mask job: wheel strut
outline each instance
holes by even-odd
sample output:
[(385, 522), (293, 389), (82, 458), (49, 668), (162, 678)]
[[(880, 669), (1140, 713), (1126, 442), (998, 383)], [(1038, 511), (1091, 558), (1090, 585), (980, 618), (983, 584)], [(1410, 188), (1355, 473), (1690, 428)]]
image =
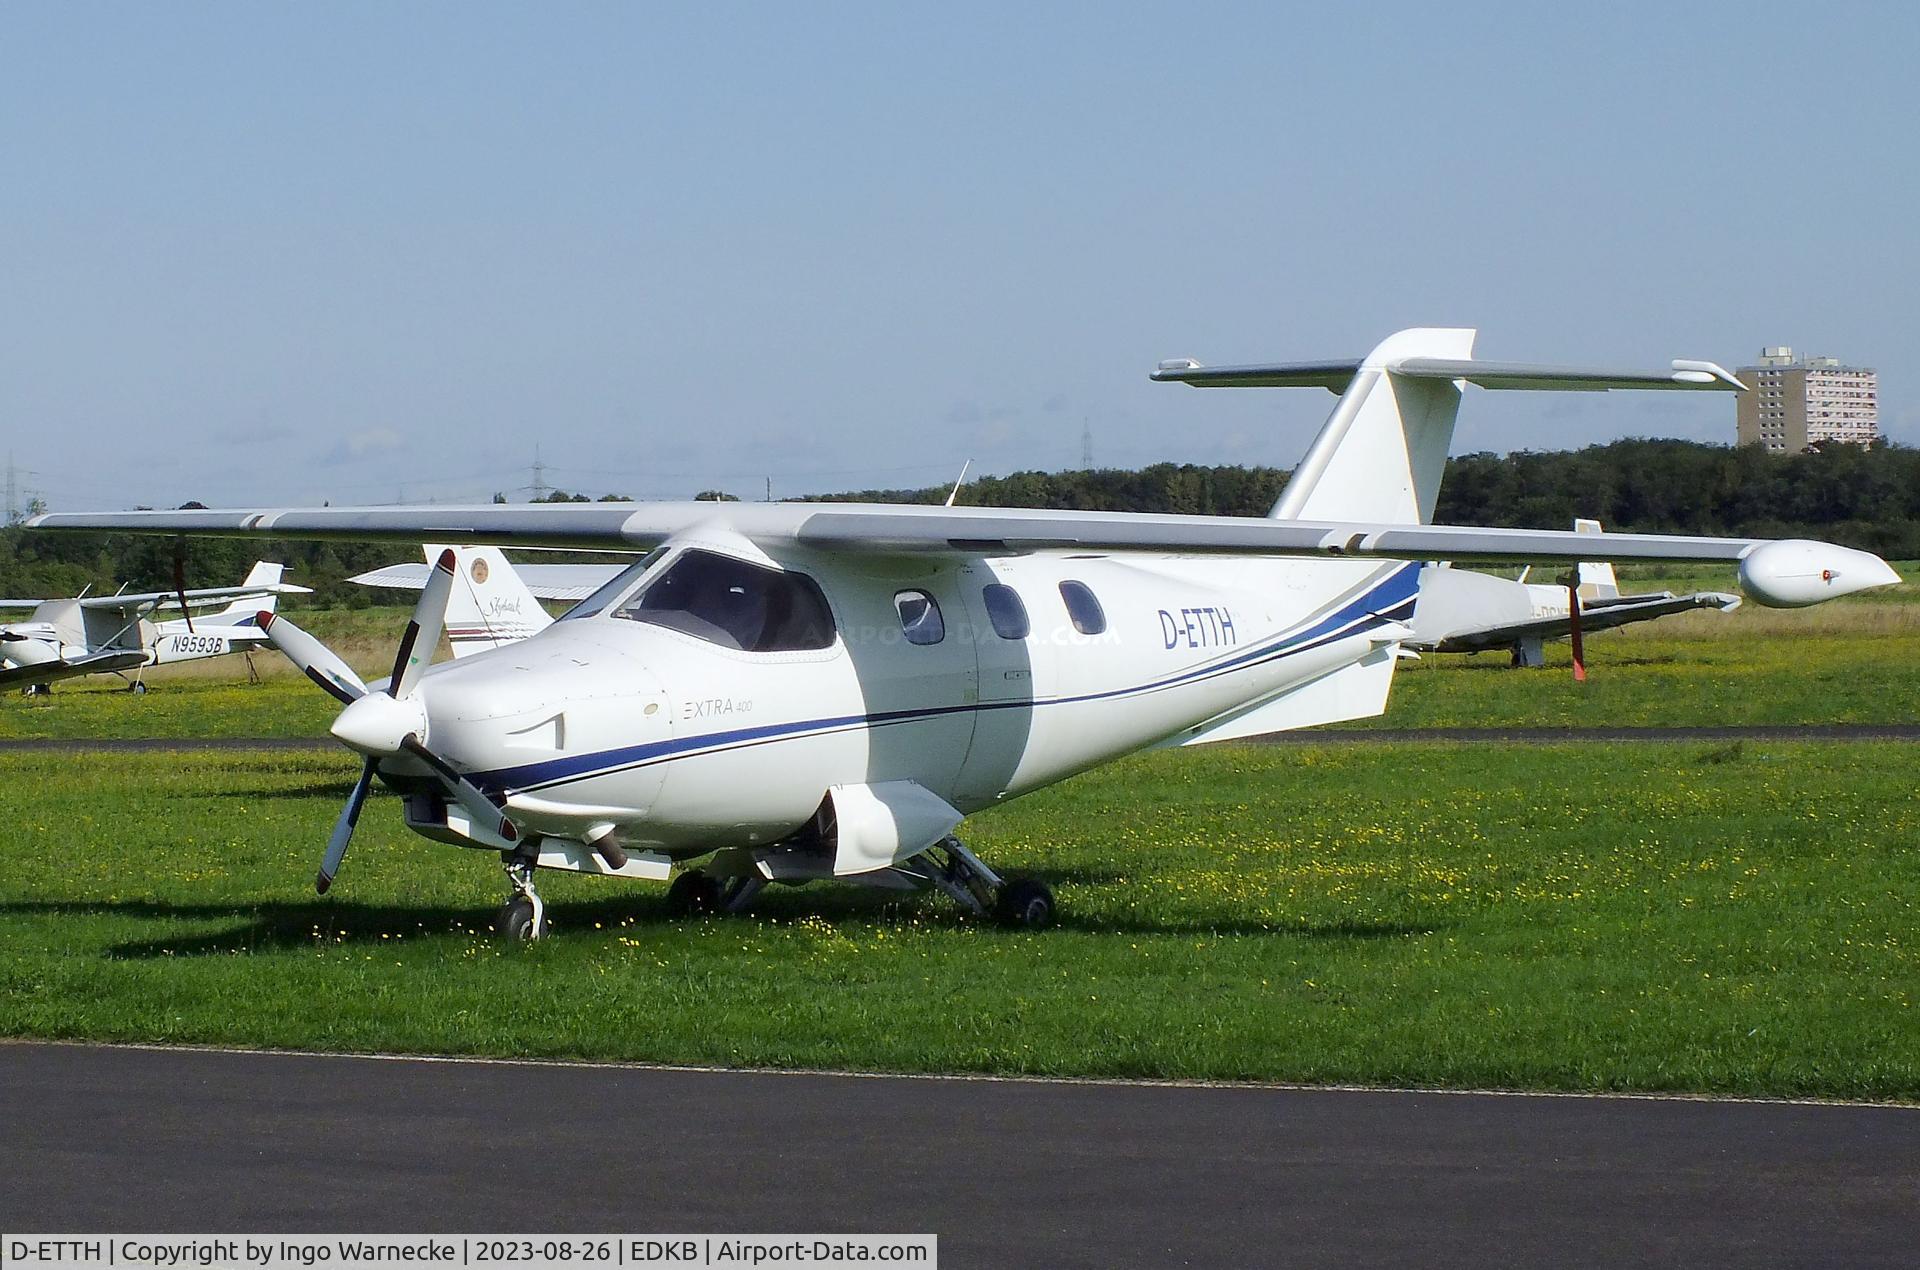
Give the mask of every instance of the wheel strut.
[(534, 882), (535, 866), (532, 856), (520, 853), (502, 853), (503, 866), (511, 889), (509, 896), (501, 908), (497, 924), (501, 933), (510, 937), (526, 940), (540, 939), (546, 932), (544, 902), (537, 893)]

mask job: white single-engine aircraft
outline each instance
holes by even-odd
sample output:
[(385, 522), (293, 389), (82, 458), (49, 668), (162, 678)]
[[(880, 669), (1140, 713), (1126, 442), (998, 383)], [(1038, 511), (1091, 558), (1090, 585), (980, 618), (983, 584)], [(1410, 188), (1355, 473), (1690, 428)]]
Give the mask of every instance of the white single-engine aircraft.
[[(279, 595), (309, 593), (309, 588), (281, 582), (283, 565), (257, 561), (241, 585), (52, 600), (0, 600), (0, 608), (34, 608), (29, 620), (0, 626), (0, 690), (18, 687), (43, 693), (57, 680), (91, 674), (136, 672), (127, 686), (134, 694), (147, 691), (142, 674), (147, 667), (220, 656), (257, 646), (267, 638), (256, 617), (263, 610), (273, 612)], [(155, 622), (151, 615), (171, 605), (181, 612), (180, 618)], [(191, 610), (224, 603), (224, 609), (194, 618)]]
[[(1682, 595), (1669, 591), (1621, 594), (1612, 565), (1599, 561), (1584, 561), (1569, 572), (1565, 582), (1549, 584), (1529, 581), (1526, 572), (1516, 581), (1436, 563), (1423, 573), (1414, 635), (1404, 642), (1410, 649), (1447, 653), (1474, 653), (1496, 649), (1509, 650), (1514, 667), (1540, 668), (1545, 664), (1544, 642), (1651, 620), (1662, 616), (1705, 609), (1727, 612), (1741, 606), (1740, 596), (1719, 592), (1698, 592)], [(1600, 534), (1599, 521), (1578, 518), (1574, 523), (1576, 533)], [(1576, 672), (1581, 656), (1576, 637)]]
[[(544, 929), (536, 867), (662, 880), (683, 865), (668, 895), (683, 907), (740, 909), (766, 883), (840, 879), (885, 887), (936, 887), (965, 907), (1033, 927), (1051, 920), (1054, 898), (1039, 880), (1003, 880), (953, 835), (964, 816), (1146, 747), (1222, 740), (1382, 712), (1400, 643), (1410, 634), (1423, 560), (1574, 565), (1594, 552), (1591, 534), (1429, 525), (1464, 383), (1495, 389), (1739, 389), (1725, 369), (1697, 361), (1645, 373), (1472, 361), (1472, 330), (1414, 329), (1391, 336), (1362, 360), (1221, 368), (1165, 362), (1153, 378), (1209, 386), (1322, 386), (1340, 398), (1269, 519), (922, 506), (717, 503), (443, 506), (41, 515), (38, 529), (648, 549), (648, 554), (534, 637), (431, 667), (454, 579), (452, 553), (443, 553), (404, 633), (386, 686), (370, 689), (336, 656), (283, 618), (269, 622), (269, 638), (345, 705), (331, 731), (365, 761), (326, 850), (317, 885), (330, 885), (375, 776), (405, 795), (405, 823), (435, 840), (500, 852), (510, 879), (500, 929), (527, 938)], [(1878, 556), (1821, 542), (1607, 534), (1609, 559), (1737, 562), (1743, 589), (1762, 604), (1793, 607), (1899, 581)]]

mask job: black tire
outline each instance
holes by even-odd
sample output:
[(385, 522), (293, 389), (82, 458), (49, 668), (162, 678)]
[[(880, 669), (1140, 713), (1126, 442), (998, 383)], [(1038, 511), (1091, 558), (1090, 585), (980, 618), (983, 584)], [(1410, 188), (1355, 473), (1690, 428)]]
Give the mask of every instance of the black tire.
[(999, 890), (995, 903), (995, 917), (1001, 924), (1015, 929), (1038, 930), (1052, 925), (1055, 917), (1055, 900), (1050, 888), (1042, 881), (1030, 877), (1008, 880)]
[(129, 692), (135, 695), (145, 695), (149, 690), (147, 685), (140, 681), (136, 681), (129, 685)]
[(701, 870), (687, 870), (675, 877), (668, 890), (666, 900), (669, 912), (676, 917), (696, 917), (712, 915), (719, 911), (724, 898), (725, 887), (718, 878)]
[(523, 896), (517, 896), (507, 901), (500, 910), (496, 920), (496, 931), (509, 940), (530, 941), (538, 936), (534, 928), (535, 909), (532, 901)]

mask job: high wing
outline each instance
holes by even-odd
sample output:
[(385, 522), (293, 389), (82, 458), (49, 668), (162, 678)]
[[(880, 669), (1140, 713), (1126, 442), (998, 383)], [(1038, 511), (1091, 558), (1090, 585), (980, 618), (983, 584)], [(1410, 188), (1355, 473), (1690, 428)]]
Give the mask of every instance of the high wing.
[[(183, 594), (189, 607), (198, 607), (242, 599), (258, 599), (268, 595), (307, 594), (312, 589), (293, 584), (279, 583), (270, 585), (238, 586), (187, 589)], [(162, 591), (147, 593), (129, 593), (83, 598), (76, 601), (82, 608), (122, 612), (181, 603), (182, 591)]]
[[(1615, 628), (1676, 613), (1702, 609), (1730, 610), (1740, 605), (1740, 597), (1728, 593), (1704, 592), (1682, 595), (1666, 592), (1586, 601), (1581, 603), (1581, 625), (1584, 632)], [(1430, 645), (1408, 641), (1418, 647), (1430, 647), (1436, 652), (1459, 653), (1506, 647), (1522, 639), (1559, 639), (1571, 634), (1572, 620), (1568, 613), (1527, 620), (1452, 632)]]
[[(625, 569), (625, 564), (574, 563), (570, 564), (516, 564), (514, 568), (528, 589), (537, 599), (559, 601), (580, 601)], [(414, 591), (423, 590), (433, 568), (424, 562), (384, 566), (349, 578), (349, 582), (377, 588)]]
[[(1463, 382), (1493, 389), (1594, 390), (1633, 388), (1739, 391), (1740, 381), (1712, 362), (1678, 361), (1654, 371), (1538, 365), (1474, 359), (1472, 328), (1410, 328), (1391, 335), (1360, 360), (1211, 368), (1189, 360), (1162, 364), (1154, 379), (1217, 386), (1318, 385), (1340, 393), (1340, 399), (1267, 519), (949, 506), (722, 502), (274, 509), (42, 514), (27, 524), (42, 529), (635, 550), (700, 530), (740, 535), (769, 550), (796, 548), (827, 553), (1010, 555), (1038, 551), (1358, 557), (1499, 564), (1573, 564), (1593, 559), (1593, 534), (1431, 524)], [(1868, 553), (1817, 543), (1649, 534), (1607, 534), (1607, 560), (1739, 562), (1743, 586), (1765, 604), (1798, 605), (1900, 580), (1884, 562)]]
[(134, 669), (146, 665), (149, 655), (146, 649), (132, 651), (122, 650), (99, 652), (69, 659), (19, 666), (0, 667), (0, 689), (26, 687), (81, 675)]
[[(1046, 549), (1295, 556), (1369, 556), (1482, 563), (1575, 563), (1594, 557), (1595, 537), (1570, 531), (1268, 519), (1247, 517), (885, 504), (660, 502), (643, 504), (411, 506), (42, 514), (26, 523), (40, 530), (401, 542), (440, 541), (503, 545), (646, 550), (684, 532), (708, 526), (729, 530), (766, 546), (795, 546), (840, 552), (1010, 554)], [(1609, 533), (1604, 539), (1609, 559), (1737, 563), (1766, 540)]]
[[(704, 528), (737, 533), (768, 548), (797, 547), (827, 552), (1010, 554), (1035, 551), (1134, 551), (1181, 554), (1239, 554), (1303, 557), (1377, 557), (1493, 564), (1572, 564), (1596, 558), (1596, 536), (1572, 531), (1238, 517), (882, 504), (661, 502), (644, 504), (413, 506), (41, 514), (26, 523), (41, 530), (208, 536), (463, 543), (613, 549), (650, 548), (680, 533)], [(1762, 602), (1790, 607), (1900, 580), (1890, 567), (1873, 554), (1826, 543), (1609, 532), (1601, 541), (1608, 561), (1738, 562), (1743, 587)]]

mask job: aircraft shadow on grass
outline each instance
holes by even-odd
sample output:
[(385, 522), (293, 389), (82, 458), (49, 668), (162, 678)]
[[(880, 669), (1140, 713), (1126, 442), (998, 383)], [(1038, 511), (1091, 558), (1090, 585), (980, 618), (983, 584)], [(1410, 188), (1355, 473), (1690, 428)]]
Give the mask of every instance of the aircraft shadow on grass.
[(192, 799), (209, 798), (242, 800), (255, 803), (271, 800), (308, 800), (325, 802), (335, 809), (353, 788), (354, 781), (350, 775), (342, 779), (329, 779), (296, 786), (240, 787), (217, 790), (196, 791), (181, 796)]
[[(322, 946), (388, 944), (397, 938), (416, 940), (490, 933), (494, 910), (483, 907), (386, 905), (313, 899), (251, 905), (176, 903), (145, 900), (81, 901), (19, 901), (0, 904), (0, 914), (24, 916), (96, 916), (164, 920), (240, 919), (222, 929), (119, 942), (103, 950), (109, 960), (149, 960), (170, 957), (227, 956)], [(957, 929), (980, 922), (936, 906), (922, 907), (858, 893), (820, 892), (803, 904), (789, 901), (737, 916), (690, 919), (670, 914), (662, 897), (563, 902), (549, 906), (555, 930), (583, 935), (677, 925), (692, 921), (722, 921), (745, 926), (791, 922), (801, 918), (862, 924), (911, 917), (926, 926)], [(1081, 915), (1064, 917), (1055, 929), (1059, 933), (1153, 936), (1252, 936), (1347, 941), (1403, 938), (1435, 933), (1442, 924), (1345, 920), (1287, 923), (1172, 917), (1166, 919)]]

